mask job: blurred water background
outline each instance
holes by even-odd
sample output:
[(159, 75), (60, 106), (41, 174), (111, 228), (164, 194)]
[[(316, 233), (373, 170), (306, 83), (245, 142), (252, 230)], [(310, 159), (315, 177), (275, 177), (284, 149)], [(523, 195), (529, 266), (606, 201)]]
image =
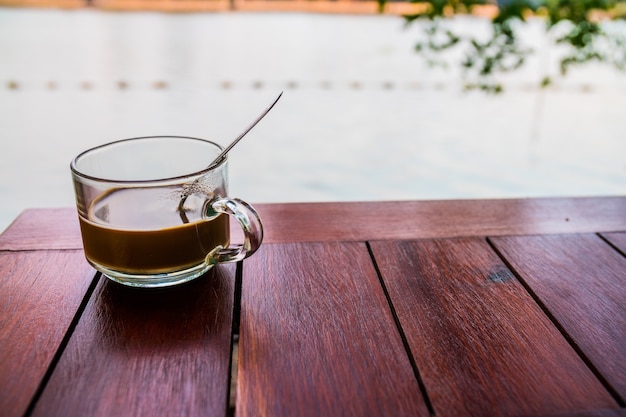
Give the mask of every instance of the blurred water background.
[[(497, 96), (463, 91), (460, 78), (456, 72), (430, 69), (413, 48), (420, 34), (415, 28), (406, 29), (400, 16), (229, 12), (207, 13), (109, 12), (90, 9), (69, 10), (0, 8), (0, 232), (25, 208), (70, 206), (74, 203), (68, 163), (80, 151), (105, 142), (130, 137), (164, 134), (204, 137), (226, 144), (281, 91), (286, 92), (274, 110), (230, 154), (231, 195), (254, 202), (332, 201), (626, 195), (626, 78), (605, 66), (589, 65), (577, 70), (547, 90), (536, 89), (547, 61), (540, 21), (530, 21), (525, 37), (540, 52), (525, 68), (505, 79), (505, 93)], [(485, 22), (471, 16), (455, 19), (456, 27), (477, 31), (486, 30)]]

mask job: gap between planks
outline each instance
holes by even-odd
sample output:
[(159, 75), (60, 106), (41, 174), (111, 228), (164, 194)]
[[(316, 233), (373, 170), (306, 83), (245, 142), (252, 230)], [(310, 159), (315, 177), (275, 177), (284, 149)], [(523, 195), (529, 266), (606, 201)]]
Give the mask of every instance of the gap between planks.
[[(497, 247), (490, 237), (486, 237), (486, 241), (493, 251), (501, 260), (520, 283), (526, 291), (568, 343), (602, 385), (621, 408), (625, 408), (626, 404), (620, 395), (617, 391), (600, 371), (590, 358), (585, 353), (575, 340), (557, 319), (547, 306), (535, 292), (522, 276), (522, 275), (509, 261)], [(621, 250), (606, 239), (599, 233), (593, 233), (597, 236), (614, 250), (624, 256)]]
[(239, 261), (236, 266), (234, 294), (233, 301), (232, 332), (231, 343), (230, 370), (229, 393), (228, 397), (227, 412), (227, 417), (234, 417), (237, 397), (238, 367), (238, 361), (239, 331), (241, 304), (242, 281), (243, 267), (243, 261)]
[(426, 406), (430, 416), (435, 416), (435, 411), (427, 391), (419, 370), (411, 351), (408, 341), (401, 325), (396, 311), (378, 265), (369, 241), (365, 242), (371, 260), (374, 267), (387, 302), (403, 345), (403, 347), (407, 356)]
[(25, 412), (23, 416), (30, 416), (40, 398), (48, 383), (76, 328), (81, 317), (99, 282), (103, 278), (100, 272), (94, 271), (94, 275), (90, 284), (68, 328), (68, 329), (51, 361)]

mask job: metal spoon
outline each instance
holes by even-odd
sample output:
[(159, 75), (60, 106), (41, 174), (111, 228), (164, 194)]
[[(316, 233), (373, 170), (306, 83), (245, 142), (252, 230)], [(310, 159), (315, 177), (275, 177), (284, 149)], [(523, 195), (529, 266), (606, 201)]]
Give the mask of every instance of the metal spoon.
[[(217, 164), (223, 160), (228, 152), (253, 128), (257, 125), (260, 120), (264, 118), (267, 114), (274, 106), (282, 96), (283, 92), (281, 92), (268, 108), (265, 109), (257, 118), (224, 149), (209, 165), (209, 167)], [(184, 206), (185, 202), (189, 196), (189, 192), (185, 192), (181, 197), (177, 209), (181, 218), (184, 223), (190, 223), (186, 214)], [(198, 181), (198, 178), (194, 182)]]
[(250, 125), (221, 152), (211, 163), (209, 166), (215, 165), (223, 159), (224, 159), (227, 153), (262, 119), (266, 116), (266, 115), (274, 106), (282, 96), (283, 92), (281, 92), (269, 107), (264, 110)]

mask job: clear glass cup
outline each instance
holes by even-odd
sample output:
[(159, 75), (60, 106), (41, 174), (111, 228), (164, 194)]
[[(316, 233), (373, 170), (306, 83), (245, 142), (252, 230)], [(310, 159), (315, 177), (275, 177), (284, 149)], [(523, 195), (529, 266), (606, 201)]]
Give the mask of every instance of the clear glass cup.
[[(263, 227), (259, 216), (253, 207), (242, 200), (228, 197), (227, 158), (210, 165), (223, 149), (220, 145), (204, 139), (175, 136), (155, 136), (127, 139), (106, 144), (81, 153), (70, 163), (85, 255), (90, 264), (110, 279), (126, 285), (138, 287), (161, 287), (185, 282), (200, 276), (217, 263), (239, 261), (253, 254), (261, 244), (263, 237)], [(234, 217), (243, 230), (243, 245), (230, 245), (229, 217)]]

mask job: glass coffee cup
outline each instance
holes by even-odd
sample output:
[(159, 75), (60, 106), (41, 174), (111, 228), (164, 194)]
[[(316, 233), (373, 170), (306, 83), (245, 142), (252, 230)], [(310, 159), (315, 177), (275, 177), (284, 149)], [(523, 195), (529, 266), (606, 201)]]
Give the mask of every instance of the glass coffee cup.
[[(197, 138), (177, 136), (152, 136), (121, 140), (93, 148), (78, 155), (71, 163), (71, 168), (84, 251), (89, 263), (108, 278), (125, 285), (139, 287), (160, 287), (178, 284), (197, 278), (218, 263), (239, 261), (253, 254), (262, 243), (263, 229), (259, 215), (252, 206), (242, 200), (228, 197), (227, 157), (211, 164), (224, 148), (214, 142)], [(243, 245), (231, 245), (229, 217), (236, 219), (243, 232)]]

